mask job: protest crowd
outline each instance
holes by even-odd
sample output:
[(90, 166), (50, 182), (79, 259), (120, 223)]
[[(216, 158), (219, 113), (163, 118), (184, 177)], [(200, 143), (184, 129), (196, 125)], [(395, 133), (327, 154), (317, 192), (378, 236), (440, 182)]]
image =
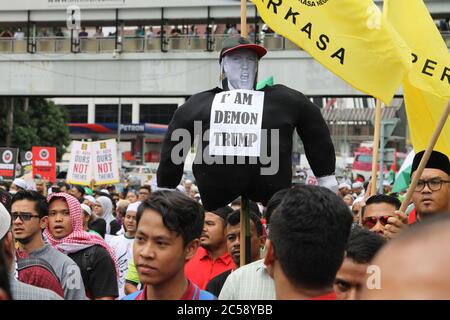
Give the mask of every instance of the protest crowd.
[[(401, 192), (393, 192), (391, 182), (380, 187), (378, 180), (355, 174), (348, 180), (337, 179), (335, 150), (326, 124), (317, 106), (298, 91), (277, 83), (255, 91), (259, 60), (268, 52), (265, 48), (239, 35), (233, 24), (219, 56), (221, 86), (193, 95), (175, 111), (164, 139), (158, 171), (151, 181), (134, 186), (120, 180), (115, 141), (76, 141), (72, 146), (71, 162), (67, 177), (63, 180), (37, 174), (0, 181), (0, 300), (346, 300), (387, 299), (450, 299), (450, 255), (445, 253), (450, 243), (450, 156), (445, 148), (433, 148), (428, 155), (423, 147), (416, 147), (406, 185)], [(196, 121), (203, 121), (201, 128), (211, 130), (208, 142), (196, 151), (213, 157), (212, 163), (206, 158), (193, 165), (194, 179), (184, 176), (183, 163), (174, 158), (181, 149), (173, 138), (180, 129), (192, 134)], [(307, 159), (316, 178), (315, 183), (294, 183), (292, 179), (292, 134), (298, 134), (302, 141)], [(269, 3), (267, 10), (286, 10), (285, 23), (296, 23), (295, 13), (279, 4)], [(276, 162), (263, 163), (263, 155), (268, 149)], [(225, 164), (215, 160), (226, 156), (239, 161)], [(344, 62), (344, 52), (337, 51), (333, 60)], [(48, 159), (47, 148), (36, 151), (42, 159)], [(243, 237), (244, 223), (248, 222), (247, 234)], [(193, 137), (188, 142), (187, 151), (193, 144)], [(406, 194), (409, 189), (413, 193), (410, 200)], [(242, 257), (244, 242), (247, 251)], [(251, 112), (241, 111), (250, 106)], [(272, 140), (275, 129), (277, 141)]]
[[(176, 189), (155, 188), (147, 185), (117, 193), (114, 185), (99, 185), (93, 188), (70, 185), (63, 181), (53, 183), (36, 178), (32, 187), (23, 179), (17, 178), (9, 185), (4, 183), (1, 188), (0, 220), (2, 269), (2, 294), (14, 299), (64, 299), (68, 300), (99, 299), (214, 299), (235, 300), (244, 299), (261, 300), (284, 299), (409, 299), (448, 298), (448, 287), (444, 281), (434, 287), (432, 279), (445, 279), (450, 262), (447, 256), (438, 254), (447, 240), (450, 221), (450, 162), (446, 155), (434, 150), (414, 192), (411, 204), (406, 213), (398, 211), (400, 204), (399, 196), (392, 193), (369, 195), (367, 183), (340, 184), (338, 195), (323, 187), (301, 184), (276, 192), (265, 206), (249, 201), (251, 261), (240, 267), (240, 200), (208, 212), (202, 206), (201, 196), (190, 191), (196, 186), (185, 178)], [(381, 289), (370, 290), (367, 284), (372, 266), (381, 267), (381, 284), (386, 283)], [(411, 176), (415, 173), (423, 153), (418, 153), (414, 160)], [(422, 265), (419, 269), (407, 268), (416, 264)], [(356, 197), (353, 203), (346, 201), (349, 197)], [(399, 267), (404, 271), (400, 276), (396, 271)], [(352, 210), (358, 202), (360, 210)]]

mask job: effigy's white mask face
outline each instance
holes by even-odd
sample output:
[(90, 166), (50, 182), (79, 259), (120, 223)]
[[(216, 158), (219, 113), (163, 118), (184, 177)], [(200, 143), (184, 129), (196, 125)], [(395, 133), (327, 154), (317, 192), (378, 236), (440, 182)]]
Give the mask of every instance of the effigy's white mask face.
[(258, 59), (256, 53), (249, 49), (239, 49), (235, 51), (224, 56), (222, 61), (224, 74), (228, 81), (229, 90), (238, 89), (254, 90), (255, 81), (257, 70)]

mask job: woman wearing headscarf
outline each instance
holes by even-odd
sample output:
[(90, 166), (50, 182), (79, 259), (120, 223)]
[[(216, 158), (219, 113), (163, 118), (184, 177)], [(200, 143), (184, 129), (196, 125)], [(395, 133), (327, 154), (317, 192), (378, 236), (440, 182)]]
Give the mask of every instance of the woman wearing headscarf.
[(89, 233), (83, 230), (83, 222), (81, 206), (78, 200), (74, 197), (66, 193), (53, 193), (47, 199), (49, 204), (48, 225), (44, 232), (49, 242), (53, 247), (66, 254), (79, 266), (86, 291), (86, 296), (92, 299), (101, 300), (112, 300), (118, 296), (118, 267), (114, 253), (109, 247), (104, 240), (97, 236)]
[(106, 234), (114, 235), (120, 230), (120, 226), (113, 214), (113, 204), (110, 198), (105, 196), (101, 196), (96, 199), (94, 207), (94, 214), (99, 217), (106, 221)]

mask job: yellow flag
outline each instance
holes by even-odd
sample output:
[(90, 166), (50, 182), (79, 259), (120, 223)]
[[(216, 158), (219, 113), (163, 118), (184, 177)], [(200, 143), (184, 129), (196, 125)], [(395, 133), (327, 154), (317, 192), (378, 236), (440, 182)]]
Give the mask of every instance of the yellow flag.
[[(413, 146), (416, 152), (426, 149), (438, 122), (446, 106), (450, 92), (450, 55), (443, 39), (436, 27), (422, 0), (385, 0), (384, 7), (384, 14), (412, 50), (413, 66), (407, 77), (403, 80), (403, 89), (409, 128)], [(434, 149), (439, 151), (450, 156), (450, 123), (448, 119)]]
[(384, 17), (372, 0), (251, 0), (257, 7), (262, 18), (271, 29), (287, 38), (302, 48), (325, 67), (357, 89), (382, 100), (388, 105), (394, 95), (407, 71), (411, 68), (410, 50)]
[[(446, 106), (448, 100), (418, 89), (410, 84), (409, 80), (405, 79), (403, 83), (403, 88), (410, 134), (413, 146), (416, 153), (426, 149), (439, 120)], [(450, 121), (447, 120), (435, 147), (433, 149), (450, 156)]]
[(449, 51), (443, 39), (422, 0), (385, 0), (384, 7), (384, 15), (389, 21), (411, 49), (413, 65), (408, 77), (412, 85), (423, 90), (437, 95), (443, 97), (450, 97), (450, 56)]

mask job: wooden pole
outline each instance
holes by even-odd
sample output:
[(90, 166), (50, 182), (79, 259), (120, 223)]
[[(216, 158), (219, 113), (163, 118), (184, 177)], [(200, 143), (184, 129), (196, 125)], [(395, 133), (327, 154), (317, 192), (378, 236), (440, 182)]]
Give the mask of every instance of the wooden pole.
[[(241, 202), (240, 225), (240, 267), (250, 262), (250, 229), (249, 206), (249, 199), (241, 195)], [(247, 37), (247, 31), (246, 14), (247, 16), (246, 0), (241, 0), (241, 37)]]
[[(372, 182), (371, 187), (370, 196), (376, 194), (377, 180), (377, 169), (378, 159), (379, 147), (380, 137), (381, 115), (381, 100), (377, 99), (376, 100), (376, 111), (375, 116), (374, 135), (374, 139), (372, 159), (372, 171), (371, 180)], [(382, 170), (382, 168), (379, 169)]]
[(241, 36), (245, 38), (247, 38), (248, 35), (247, 30), (247, 23), (246, 19), (247, 15), (247, 11), (246, 0), (241, 0)]
[(450, 99), (447, 104), (446, 108), (443, 113), (434, 132), (425, 152), (417, 169), (408, 189), (408, 191), (404, 199), (400, 208), (400, 211), (404, 212), (409, 204), (412, 197), (413, 193), (429, 159), (429, 158), (447, 120), (450, 113)]

